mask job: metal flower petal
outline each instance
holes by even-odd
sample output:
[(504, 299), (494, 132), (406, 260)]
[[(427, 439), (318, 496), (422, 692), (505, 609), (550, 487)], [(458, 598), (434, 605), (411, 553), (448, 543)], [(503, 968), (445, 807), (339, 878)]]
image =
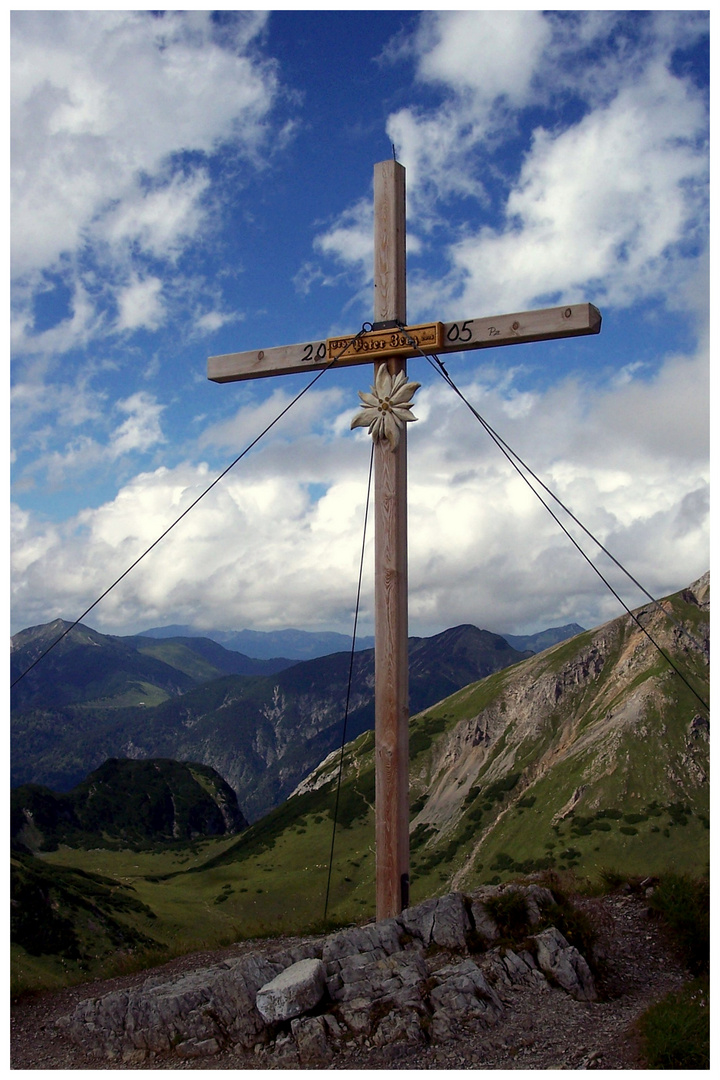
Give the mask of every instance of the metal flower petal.
[(407, 376), (402, 372), (392, 376), (389, 372), (386, 364), (381, 364), (377, 372), (376, 383), (371, 389), (370, 393), (358, 392), (363, 405), (362, 410), (352, 420), (351, 429), (358, 427), (369, 427), (369, 433), (376, 443), (382, 438), (387, 439), (393, 452), (397, 447), (403, 424), (417, 419), (410, 410), (411, 397), (422, 384), (408, 381)]

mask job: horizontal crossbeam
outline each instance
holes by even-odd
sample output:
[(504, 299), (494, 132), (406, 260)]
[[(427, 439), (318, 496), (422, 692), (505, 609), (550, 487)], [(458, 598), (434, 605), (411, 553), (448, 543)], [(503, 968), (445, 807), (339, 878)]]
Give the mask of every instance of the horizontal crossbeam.
[(601, 314), (591, 303), (442, 323), (429, 323), (406, 328), (406, 334), (421, 346), (416, 349), (397, 328), (371, 331), (358, 337), (349, 336), (212, 357), (208, 359), (208, 379), (220, 383), (269, 377), (274, 375), (299, 373), (320, 368), (335, 360), (337, 366), (352, 366), (377, 361), (390, 356), (412, 357), (428, 353), (446, 353), (531, 342), (597, 334), (601, 327)]

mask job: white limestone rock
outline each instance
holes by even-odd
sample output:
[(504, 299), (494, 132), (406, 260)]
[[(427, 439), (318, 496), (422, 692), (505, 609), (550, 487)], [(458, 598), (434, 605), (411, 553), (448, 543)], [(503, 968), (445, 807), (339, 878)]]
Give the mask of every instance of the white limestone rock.
[(271, 1024), (295, 1018), (315, 1007), (321, 1000), (325, 991), (326, 977), (325, 965), (318, 959), (304, 959), (290, 966), (259, 990), (256, 999), (256, 1008), (265, 1021)]

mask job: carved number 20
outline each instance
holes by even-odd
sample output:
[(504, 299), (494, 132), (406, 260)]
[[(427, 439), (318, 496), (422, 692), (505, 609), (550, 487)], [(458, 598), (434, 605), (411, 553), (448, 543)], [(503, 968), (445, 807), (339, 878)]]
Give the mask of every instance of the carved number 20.
[(326, 346), (325, 342), (320, 342), (314, 356), (313, 353), (313, 344), (311, 343), (304, 346), (304, 351), (301, 357), (301, 362), (315, 362), (324, 360), (326, 357)]
[(461, 327), (457, 324), (452, 324), (447, 333), (447, 341), (452, 342), (460, 341), (465, 342), (470, 341), (472, 337), (472, 333), (470, 326), (473, 320), (469, 320), (464, 322)]

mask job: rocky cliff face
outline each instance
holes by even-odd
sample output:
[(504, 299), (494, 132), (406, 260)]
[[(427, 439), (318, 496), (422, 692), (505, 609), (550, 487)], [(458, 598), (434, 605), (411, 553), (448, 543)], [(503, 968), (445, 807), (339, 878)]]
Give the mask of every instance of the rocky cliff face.
[[(506, 874), (573, 865), (589, 870), (638, 857), (656, 861), (672, 859), (684, 845), (696, 848), (699, 862), (707, 849), (709, 752), (708, 683), (709, 637), (709, 574), (689, 588), (663, 601), (660, 609), (652, 604), (558, 645), (465, 688), (417, 715), (411, 722), (411, 844), (414, 855), (414, 876), (457, 886)], [(337, 775), (337, 758), (331, 754), (297, 791), (312, 792)], [(371, 750), (347, 752), (348, 783), (372, 766)]]

